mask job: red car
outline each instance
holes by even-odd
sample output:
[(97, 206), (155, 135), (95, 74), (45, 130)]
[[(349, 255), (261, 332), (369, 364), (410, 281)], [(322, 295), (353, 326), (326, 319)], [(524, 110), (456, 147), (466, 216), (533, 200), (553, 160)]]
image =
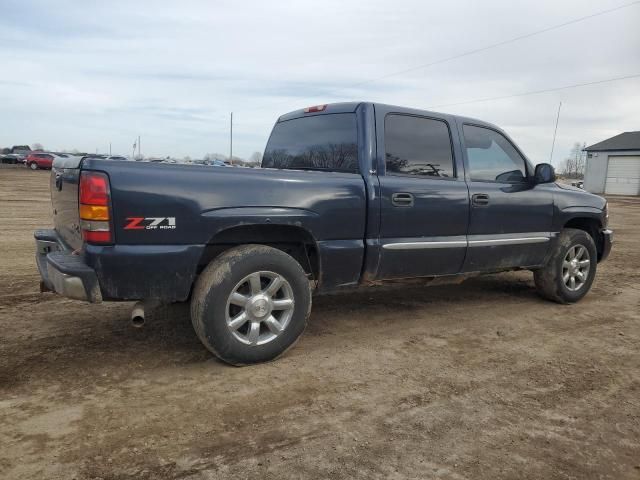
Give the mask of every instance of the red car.
[(30, 153), (27, 157), (25, 162), (26, 166), (33, 170), (42, 169), (51, 169), (54, 157), (52, 154), (44, 153)]

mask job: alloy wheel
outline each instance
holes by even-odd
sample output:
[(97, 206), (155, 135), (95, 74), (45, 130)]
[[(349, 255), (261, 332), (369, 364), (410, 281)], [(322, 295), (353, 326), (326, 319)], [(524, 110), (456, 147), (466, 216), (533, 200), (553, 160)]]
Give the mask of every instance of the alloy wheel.
[(584, 286), (588, 278), (590, 267), (590, 256), (587, 248), (582, 245), (573, 245), (567, 252), (563, 261), (562, 268), (562, 278), (566, 288), (572, 291), (578, 291)]
[(241, 342), (252, 346), (265, 344), (274, 340), (284, 332), (292, 317), (294, 309), (294, 302), (293, 291), (288, 281), (280, 274), (268, 271), (258, 271), (250, 274), (241, 280), (234, 288), (229, 296), (226, 307), (226, 324), (233, 336)]

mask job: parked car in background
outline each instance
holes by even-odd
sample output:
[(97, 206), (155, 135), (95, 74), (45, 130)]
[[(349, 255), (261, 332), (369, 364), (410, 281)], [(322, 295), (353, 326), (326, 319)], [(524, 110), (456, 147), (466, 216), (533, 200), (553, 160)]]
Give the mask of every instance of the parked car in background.
[(51, 169), (52, 165), (55, 155), (50, 153), (38, 152), (31, 152), (26, 158), (25, 165), (33, 170), (42, 169)]
[(21, 159), (26, 159), (27, 156), (32, 152), (31, 148), (27, 145), (14, 145), (11, 149), (10, 153), (14, 155), (18, 155)]
[(14, 154), (2, 154), (4, 155), (0, 155), (0, 163), (7, 164), (14, 164), (21, 163), (18, 158), (18, 155)]
[(207, 165), (218, 167), (224, 167), (231, 166), (221, 160), (209, 160), (211, 161), (206, 161), (208, 162)]

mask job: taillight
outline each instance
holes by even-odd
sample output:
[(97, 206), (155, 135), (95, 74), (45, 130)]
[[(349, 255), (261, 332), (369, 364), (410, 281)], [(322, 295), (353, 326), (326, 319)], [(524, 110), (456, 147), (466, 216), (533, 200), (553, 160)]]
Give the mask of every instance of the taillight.
[(110, 194), (109, 181), (107, 175), (101, 172), (83, 171), (80, 176), (79, 193), (79, 212), (82, 235), (84, 240), (89, 243), (104, 244), (112, 243), (110, 205)]

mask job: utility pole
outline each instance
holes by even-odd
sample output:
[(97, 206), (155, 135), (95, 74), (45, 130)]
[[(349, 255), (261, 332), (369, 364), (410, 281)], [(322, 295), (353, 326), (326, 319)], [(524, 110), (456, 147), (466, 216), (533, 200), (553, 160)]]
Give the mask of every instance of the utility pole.
[(138, 157), (141, 158), (141, 138), (142, 137), (138, 136)]
[(112, 145), (110, 141), (109, 143), (109, 156), (113, 155), (112, 154)]
[(560, 111), (562, 103), (561, 101), (560, 101), (558, 109), (556, 121), (553, 138), (552, 143), (550, 158), (549, 163), (552, 164), (553, 153), (554, 149), (557, 131), (559, 121)]
[(231, 112), (230, 119), (230, 152), (229, 161), (232, 166), (233, 163), (233, 153), (232, 155), (233, 149), (233, 112)]

